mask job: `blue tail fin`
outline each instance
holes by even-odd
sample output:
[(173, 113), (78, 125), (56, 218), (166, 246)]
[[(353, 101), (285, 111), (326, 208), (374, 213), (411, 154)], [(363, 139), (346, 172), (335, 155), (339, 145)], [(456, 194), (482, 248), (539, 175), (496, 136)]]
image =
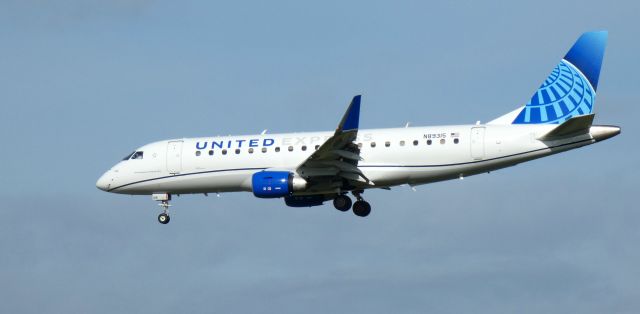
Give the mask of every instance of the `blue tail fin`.
[(555, 68), (516, 117), (511, 124), (560, 124), (572, 117), (592, 113), (593, 109), (600, 71), (608, 35), (606, 31), (584, 33)]

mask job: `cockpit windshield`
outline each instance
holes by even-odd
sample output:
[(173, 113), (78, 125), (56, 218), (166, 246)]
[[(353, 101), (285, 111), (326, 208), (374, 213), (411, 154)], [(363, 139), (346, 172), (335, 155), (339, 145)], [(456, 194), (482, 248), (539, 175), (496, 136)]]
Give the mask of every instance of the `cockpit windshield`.
[(131, 153), (126, 156), (121, 160), (125, 161), (123, 160), (128, 160), (136, 153), (135, 151)]
[(143, 152), (141, 151), (135, 151), (125, 157), (123, 160), (136, 159), (143, 159)]

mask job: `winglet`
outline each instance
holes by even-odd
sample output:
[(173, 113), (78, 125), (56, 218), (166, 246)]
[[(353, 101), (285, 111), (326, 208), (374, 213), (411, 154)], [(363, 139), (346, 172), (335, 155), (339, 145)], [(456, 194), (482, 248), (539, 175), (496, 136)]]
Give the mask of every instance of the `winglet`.
[(360, 109), (361, 95), (356, 95), (352, 100), (352, 101), (344, 115), (336, 131), (338, 132), (345, 131), (353, 130), (357, 130), (359, 126), (359, 117)]

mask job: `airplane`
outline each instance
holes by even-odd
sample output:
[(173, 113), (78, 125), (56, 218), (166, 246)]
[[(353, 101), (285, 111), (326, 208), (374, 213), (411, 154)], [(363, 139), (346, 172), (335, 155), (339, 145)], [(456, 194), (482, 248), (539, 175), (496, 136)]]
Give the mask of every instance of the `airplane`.
[(259, 198), (283, 198), (286, 205), (293, 207), (319, 206), (330, 200), (338, 211), (352, 211), (356, 216), (365, 217), (371, 213), (371, 206), (362, 196), (366, 189), (386, 189), (402, 185), (413, 186), (481, 174), (599, 142), (620, 134), (620, 126), (594, 125), (593, 107), (608, 34), (606, 30), (583, 33), (526, 104), (485, 124), (393, 128), (377, 129), (359, 129), (361, 95), (354, 96), (335, 131), (276, 134), (263, 133), (256, 135), (189, 138), (158, 141), (138, 148), (102, 175), (96, 183), (98, 189), (113, 193), (136, 195), (150, 195), (163, 208), (157, 219), (162, 225), (171, 221), (168, 212), (172, 195), (217, 193), (247, 191)]

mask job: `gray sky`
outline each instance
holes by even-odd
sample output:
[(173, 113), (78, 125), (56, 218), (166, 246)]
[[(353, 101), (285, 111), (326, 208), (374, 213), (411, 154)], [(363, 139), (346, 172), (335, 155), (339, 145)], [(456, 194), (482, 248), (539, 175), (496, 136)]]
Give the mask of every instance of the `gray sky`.
[[(638, 1), (545, 1), (517, 2), (448, 1), (440, 4), (423, 1), (325, 1), (305, 4), (299, 1), (235, 2), (192, 1), (0, 0), (0, 134), (4, 148), (0, 160), (5, 169), (0, 177), (0, 313), (205, 313), (209, 312), (346, 313), (637, 313), (640, 309), (640, 215), (636, 203), (638, 164), (638, 79)], [(485, 175), (418, 187), (366, 192), (374, 212), (365, 220), (326, 206), (310, 208), (286, 208), (281, 200), (260, 200), (247, 193), (211, 197), (183, 196), (175, 200), (171, 224), (162, 227), (155, 219), (160, 210), (150, 198), (107, 194), (94, 188), (97, 177), (135, 147), (160, 139), (206, 135), (328, 130), (334, 128), (353, 94), (363, 93), (361, 127), (471, 123), (490, 120), (523, 104), (582, 32), (602, 28), (611, 31), (596, 100), (596, 123), (622, 125), (622, 135), (606, 142)]]

